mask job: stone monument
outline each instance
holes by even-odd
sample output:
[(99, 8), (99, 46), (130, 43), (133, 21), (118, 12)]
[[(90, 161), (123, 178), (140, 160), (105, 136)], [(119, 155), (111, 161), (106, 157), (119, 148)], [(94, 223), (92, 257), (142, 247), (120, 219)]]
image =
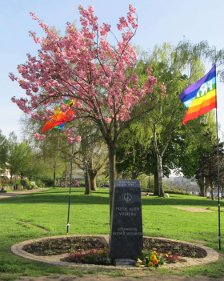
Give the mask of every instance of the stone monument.
[(142, 222), (141, 194), (140, 186), (140, 182), (137, 180), (115, 180), (115, 187), (113, 197), (111, 220), (110, 250), (110, 257), (115, 264), (118, 265), (135, 264), (135, 260), (141, 255), (143, 245)]

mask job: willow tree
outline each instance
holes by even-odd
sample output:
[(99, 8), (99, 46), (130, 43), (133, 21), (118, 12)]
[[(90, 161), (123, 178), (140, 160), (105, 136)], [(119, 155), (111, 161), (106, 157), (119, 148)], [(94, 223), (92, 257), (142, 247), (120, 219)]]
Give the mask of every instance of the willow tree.
[[(162, 173), (163, 159), (166, 153), (174, 147), (180, 130), (184, 130), (182, 122), (185, 111), (179, 100), (180, 93), (189, 85), (193, 83), (203, 75), (205, 71), (204, 61), (208, 47), (207, 42), (201, 42), (197, 44), (192, 44), (188, 42), (180, 42), (175, 48), (166, 43), (161, 47), (156, 47), (149, 61), (155, 71), (152, 73), (158, 77), (158, 82), (161, 80), (166, 84), (166, 96), (160, 95), (155, 96), (157, 105), (152, 113), (149, 117), (151, 125), (151, 129), (153, 136), (153, 145), (157, 160), (158, 184), (158, 190), (155, 191), (160, 195), (163, 195), (162, 184)], [(176, 158), (174, 154), (174, 159)]]

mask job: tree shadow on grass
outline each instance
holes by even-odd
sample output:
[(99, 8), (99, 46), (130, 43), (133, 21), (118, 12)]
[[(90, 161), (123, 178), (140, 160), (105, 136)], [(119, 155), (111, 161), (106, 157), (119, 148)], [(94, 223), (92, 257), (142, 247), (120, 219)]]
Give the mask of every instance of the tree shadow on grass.
[[(41, 192), (37, 192), (30, 194), (23, 194), (16, 196), (5, 198), (1, 200), (0, 201), (0, 205), (3, 204), (39, 204), (43, 204), (47, 203), (52, 204), (68, 204), (69, 196), (69, 190), (67, 187), (66, 189), (58, 190), (52, 190)], [(95, 191), (88, 195), (84, 195), (84, 189), (74, 189), (74, 187), (71, 191), (71, 203), (74, 204), (99, 204), (104, 205), (102, 204), (108, 205), (109, 203), (109, 194), (107, 190), (99, 191)]]
[[(19, 203), (26, 204), (43, 204), (47, 203), (52, 204), (68, 204), (68, 199), (69, 195), (66, 194), (67, 190), (49, 191), (20, 196), (4, 199), (0, 201), (0, 205), (3, 204), (15, 204)], [(180, 198), (175, 196), (168, 198), (153, 197), (142, 197), (142, 203), (143, 207), (152, 205), (153, 206), (168, 206), (179, 205), (186, 206), (217, 207), (217, 201), (213, 201), (209, 199), (199, 198), (193, 198), (189, 196), (189, 198)], [(71, 195), (71, 202), (73, 205), (78, 204), (78, 205), (83, 204), (109, 205), (109, 197), (108, 190), (102, 191), (96, 191), (89, 195), (79, 194), (83, 191), (73, 189)], [(224, 206), (224, 202), (221, 202), (221, 206)]]
[[(49, 192), (48, 194), (44, 193), (38, 193), (30, 195), (25, 195), (21, 196), (2, 199), (0, 202), (0, 206), (2, 204), (15, 204), (19, 203), (26, 204), (43, 204), (47, 203), (52, 204), (68, 204), (68, 201), (69, 195), (66, 195), (65, 192)], [(96, 195), (84, 195), (76, 194), (72, 191), (71, 198), (71, 204), (93, 204), (108, 205), (109, 203), (109, 197), (102, 196)]]

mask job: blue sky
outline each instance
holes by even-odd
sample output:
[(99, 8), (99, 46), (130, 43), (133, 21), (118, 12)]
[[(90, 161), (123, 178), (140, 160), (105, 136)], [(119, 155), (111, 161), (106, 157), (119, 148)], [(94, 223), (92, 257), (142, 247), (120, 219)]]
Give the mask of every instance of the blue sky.
[[(19, 137), (20, 133), (20, 128), (19, 121), (23, 114), (10, 100), (12, 96), (22, 96), (22, 91), (16, 83), (11, 82), (8, 77), (9, 72), (16, 72), (17, 65), (26, 61), (26, 53), (35, 54), (37, 49), (35, 44), (28, 34), (30, 30), (40, 33), (40, 27), (29, 17), (29, 12), (34, 12), (49, 25), (54, 27), (63, 33), (67, 21), (79, 24), (78, 5), (86, 7), (90, 5), (94, 6), (96, 14), (101, 22), (105, 22), (111, 24), (116, 34), (115, 26), (119, 17), (125, 15), (128, 10), (129, 2), (136, 8), (139, 19), (139, 27), (133, 43), (140, 46), (144, 51), (151, 51), (156, 44), (160, 45), (164, 42), (168, 42), (175, 45), (181, 40), (185, 39), (197, 44), (202, 40), (207, 40), (211, 46), (215, 46), (220, 49), (224, 47), (224, 38), (223, 34), (224, 20), (224, 1), (218, 0), (208, 1), (210, 0), (171, 0), (167, 1), (163, 0), (135, 0), (131, 1), (123, 0), (115, 0), (111, 1), (99, 0), (84, 0), (86, 1), (69, 0), (0, 0), (0, 32), (1, 36), (0, 53), (0, 83), (1, 87), (0, 124), (0, 129), (4, 135), (8, 136), (9, 132), (14, 131)], [(224, 91), (223, 84), (218, 84), (218, 88), (219, 120), (222, 121), (222, 130), (224, 131), (223, 113), (224, 111), (224, 98), (221, 96)]]

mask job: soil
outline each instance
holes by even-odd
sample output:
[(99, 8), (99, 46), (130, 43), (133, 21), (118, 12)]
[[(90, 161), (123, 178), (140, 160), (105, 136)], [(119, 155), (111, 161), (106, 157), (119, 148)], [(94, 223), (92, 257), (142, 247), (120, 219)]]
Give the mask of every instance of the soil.
[(101, 249), (107, 247), (107, 243), (105, 239), (101, 237), (93, 237), (95, 236), (87, 237), (78, 236), (74, 237), (54, 238), (44, 240), (42, 241), (34, 242), (23, 247), (23, 250), (38, 256), (53, 255), (58, 255), (66, 253), (70, 253), (75, 251), (97, 249)]

